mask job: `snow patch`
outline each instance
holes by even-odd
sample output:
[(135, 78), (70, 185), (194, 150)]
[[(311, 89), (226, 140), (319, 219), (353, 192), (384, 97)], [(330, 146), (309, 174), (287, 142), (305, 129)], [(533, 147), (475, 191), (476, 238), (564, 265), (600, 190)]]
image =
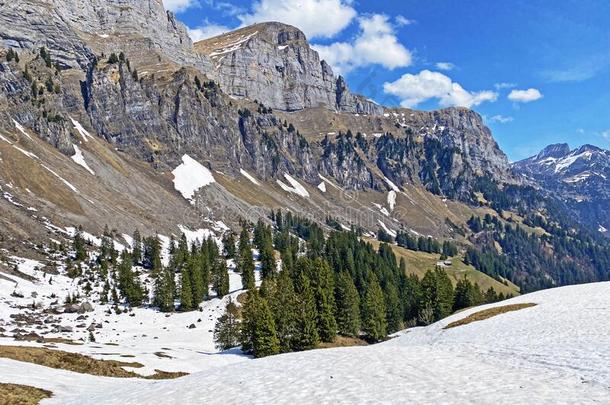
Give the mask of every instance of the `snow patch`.
[(321, 192), (326, 193), (327, 191), (326, 185), (324, 181), (322, 181), (317, 187)]
[(251, 175), (243, 169), (240, 169), (240, 173), (254, 184), (260, 186), (260, 183)]
[(182, 156), (182, 164), (172, 171), (174, 178), (174, 186), (177, 191), (181, 193), (184, 198), (194, 203), (192, 200), (197, 190), (215, 182), (215, 180), (210, 170), (186, 154)]
[(15, 126), (21, 133), (31, 140), (32, 140), (31, 136), (25, 131), (24, 127), (15, 120), (13, 119)]
[(384, 231), (393, 237), (395, 237), (397, 236), (397, 232), (389, 228), (380, 220), (378, 220), (379, 225), (384, 229)]
[(599, 227), (598, 231), (602, 233), (604, 233), (608, 232), (607, 228), (603, 227), (605, 226), (599, 225)]
[(70, 117), (70, 121), (71, 120), (74, 127), (79, 133), (85, 142), (88, 142), (89, 138), (93, 139), (93, 136), (86, 130), (85, 130), (79, 122)]
[(47, 166), (41, 163), (41, 166), (44, 168), (60, 180), (69, 188), (73, 191), (73, 192), (78, 193), (78, 191), (76, 187), (66, 180), (53, 170)]
[(288, 192), (296, 194), (302, 197), (308, 198), (310, 196), (307, 190), (295, 179), (291, 176), (285, 172), (284, 176), (286, 180), (290, 183), (290, 186), (286, 184), (280, 180), (277, 180), (278, 185), (283, 189)]
[(73, 146), (75, 151), (75, 153), (71, 158), (73, 161), (82, 167), (86, 170), (92, 175), (95, 175), (94, 171), (90, 168), (86, 162), (82, 153), (82, 152), (78, 146), (74, 144)]
[(396, 197), (397, 195), (395, 190), (391, 190), (388, 194), (387, 199), (388, 204), (390, 208), (390, 211), (393, 211), (395, 207), (396, 203)]

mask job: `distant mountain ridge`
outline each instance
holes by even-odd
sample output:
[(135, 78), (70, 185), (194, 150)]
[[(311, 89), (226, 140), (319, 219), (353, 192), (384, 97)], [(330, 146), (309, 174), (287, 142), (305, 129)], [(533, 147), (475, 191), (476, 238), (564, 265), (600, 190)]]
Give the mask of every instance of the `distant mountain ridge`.
[(524, 160), (515, 163), (513, 167), (522, 174), (534, 180), (557, 197), (565, 201), (579, 216), (582, 220), (587, 222), (592, 229), (597, 229), (602, 233), (607, 234), (610, 227), (610, 151), (588, 144), (572, 149), (566, 143), (549, 145), (536, 155)]

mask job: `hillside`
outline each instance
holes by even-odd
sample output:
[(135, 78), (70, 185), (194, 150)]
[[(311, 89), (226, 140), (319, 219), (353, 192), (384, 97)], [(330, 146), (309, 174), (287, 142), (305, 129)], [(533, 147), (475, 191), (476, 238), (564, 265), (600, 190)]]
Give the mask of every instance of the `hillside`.
[[(1, 381), (17, 383), (27, 381), (32, 385), (52, 391), (55, 395), (45, 403), (79, 404), (138, 403), (149, 401), (176, 401), (218, 403), (269, 402), (332, 403), (416, 401), (429, 402), (461, 401), (482, 403), (517, 402), (557, 403), (561, 402), (602, 403), (609, 396), (607, 331), (610, 327), (607, 321), (609, 282), (553, 289), (524, 295), (505, 302), (469, 309), (427, 327), (407, 330), (388, 342), (372, 346), (321, 350), (281, 355), (258, 360), (245, 360), (237, 364), (212, 369), (175, 380), (160, 382), (124, 380), (118, 386), (114, 379), (88, 376), (0, 358)], [(517, 303), (531, 303), (535, 306), (449, 329), (442, 329), (449, 323), (490, 307), (498, 307)]]

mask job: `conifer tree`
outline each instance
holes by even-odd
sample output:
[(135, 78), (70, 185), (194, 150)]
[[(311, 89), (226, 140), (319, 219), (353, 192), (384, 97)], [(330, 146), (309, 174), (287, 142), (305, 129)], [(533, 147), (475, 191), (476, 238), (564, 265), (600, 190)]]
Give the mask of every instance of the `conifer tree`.
[(236, 257), (236, 247), (235, 234), (232, 232), (228, 233), (224, 238), (223, 241), (224, 253), (227, 259), (232, 259)]
[(401, 307), (398, 290), (396, 286), (392, 283), (387, 283), (385, 290), (385, 298), (386, 312), (387, 328), (390, 333), (396, 332), (402, 328), (403, 311)]
[(363, 317), (363, 329), (367, 336), (372, 341), (379, 341), (383, 339), (387, 336), (387, 331), (386, 308), (384, 300), (383, 292), (377, 280), (374, 278), (368, 283), (364, 300)]
[(337, 324), (334, 315), (335, 311), (334, 292), (334, 280), (332, 272), (329, 265), (325, 260), (319, 258), (312, 261), (306, 261), (308, 266), (307, 273), (311, 282), (311, 288), (313, 289), (316, 302), (318, 335), (323, 342), (332, 342), (336, 336), (337, 330)]
[(218, 258), (215, 263), (214, 269), (214, 273), (213, 288), (216, 293), (218, 298), (221, 298), (229, 293), (229, 287), (230, 289), (229, 280), (229, 275), (227, 267), (226, 262), (223, 258)]
[(139, 265), (141, 263), (142, 259), (142, 239), (139, 230), (135, 230), (133, 236), (132, 257), (134, 266), (135, 265)]
[(218, 320), (215, 326), (214, 333), (214, 339), (217, 350), (227, 350), (236, 347), (240, 344), (240, 324), (238, 320), (238, 310), (235, 304), (231, 301), (229, 301), (226, 307), (225, 312)]
[(287, 352), (291, 350), (292, 341), (296, 333), (297, 323), (298, 303), (292, 280), (288, 272), (284, 270), (280, 272), (275, 282), (273, 292), (270, 298), (270, 305), (274, 316), (277, 335), (280, 342), (280, 352)]
[(189, 267), (183, 267), (181, 274), (180, 304), (182, 311), (188, 311), (194, 308), (193, 291), (191, 280), (191, 272)]
[(173, 271), (162, 267), (157, 271), (157, 275), (155, 279), (155, 305), (157, 305), (162, 312), (170, 312), (175, 310), (174, 304), (175, 284)]
[(73, 243), (73, 247), (75, 251), (75, 259), (78, 261), (82, 261), (87, 258), (87, 254), (85, 246), (85, 241), (82, 235), (82, 229), (79, 227), (74, 236)]
[(240, 247), (239, 256), (237, 264), (237, 271), (241, 273), (242, 283), (244, 289), (253, 289), (255, 285), (255, 277), (254, 273), (255, 267), (254, 262), (252, 257), (252, 253), (249, 241), (246, 240), (246, 242), (242, 244), (241, 238), (240, 241)]
[(192, 291), (193, 307), (196, 307), (204, 300), (208, 293), (209, 277), (209, 270), (206, 263), (205, 263), (200, 254), (196, 253), (189, 257), (186, 266), (190, 275)]
[(354, 284), (352, 279), (347, 272), (343, 272), (339, 275), (336, 290), (336, 303), (337, 307), (336, 318), (339, 333), (346, 336), (357, 336), (360, 329), (360, 308), (358, 292)]
[(256, 318), (253, 345), (253, 355), (258, 358), (276, 354), (280, 352), (280, 344), (276, 332), (274, 319), (269, 306), (267, 299), (259, 295), (256, 311)]
[(295, 287), (297, 294), (297, 306), (298, 310), (296, 314), (296, 329), (294, 337), (292, 341), (292, 346), (293, 350), (305, 350), (315, 348), (319, 342), (319, 337), (317, 325), (317, 315), (316, 300), (309, 281), (305, 274), (301, 273), (296, 277)]
[(133, 307), (139, 306), (142, 304), (144, 297), (144, 289), (134, 273), (132, 269), (132, 259), (130, 254), (126, 251), (124, 251), (121, 257), (121, 261), (118, 267), (118, 276), (119, 288), (129, 304)]

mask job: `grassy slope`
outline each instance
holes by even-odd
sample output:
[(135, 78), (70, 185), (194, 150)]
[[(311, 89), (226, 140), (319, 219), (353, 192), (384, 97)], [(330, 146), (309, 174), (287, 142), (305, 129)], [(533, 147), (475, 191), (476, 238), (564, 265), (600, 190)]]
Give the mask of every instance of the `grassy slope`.
[[(486, 291), (491, 286), (499, 293), (518, 295), (519, 291), (518, 287), (510, 282), (506, 285), (479, 271), (469, 265), (464, 264), (462, 257), (453, 257), (451, 266), (444, 269), (455, 284), (456, 282), (464, 276), (472, 282), (478, 283), (482, 291)], [(427, 271), (435, 268), (436, 264), (440, 259), (440, 255), (413, 251), (394, 245), (392, 247), (397, 259), (404, 258), (407, 263), (407, 271), (411, 274), (416, 274), (421, 278)], [(368, 242), (372, 243), (375, 248), (379, 247), (380, 242), (369, 239)]]

